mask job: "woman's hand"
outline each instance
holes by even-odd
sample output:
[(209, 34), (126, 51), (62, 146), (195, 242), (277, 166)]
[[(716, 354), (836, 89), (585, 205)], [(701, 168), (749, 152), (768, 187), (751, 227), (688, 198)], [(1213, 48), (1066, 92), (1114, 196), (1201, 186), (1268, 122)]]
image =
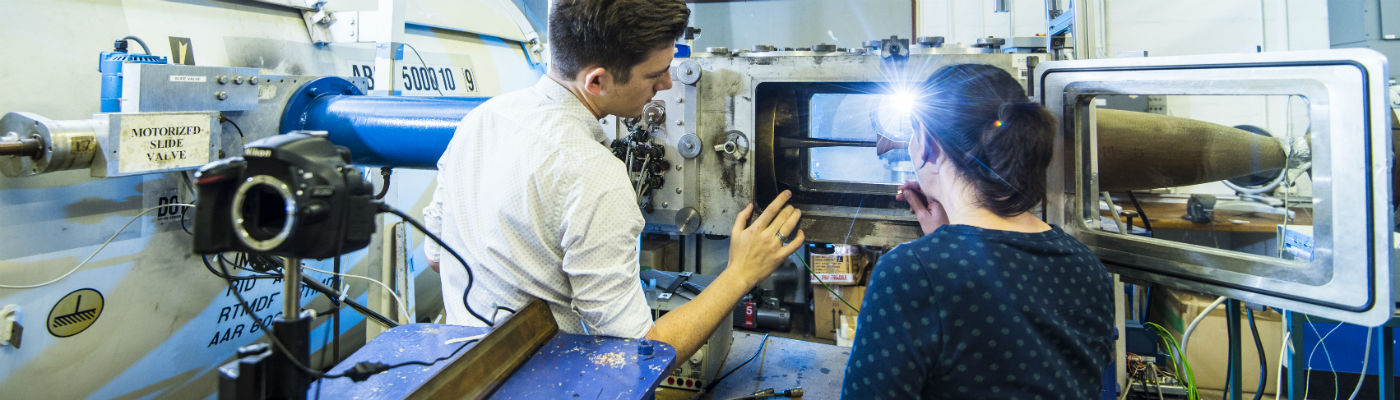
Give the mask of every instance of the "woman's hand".
[(938, 201), (929, 199), (924, 195), (918, 182), (906, 182), (900, 186), (895, 200), (905, 201), (909, 204), (911, 211), (916, 217), (924, 234), (930, 234), (939, 227), (948, 223), (946, 212)]
[(729, 254), (729, 262), (726, 272), (733, 271), (741, 274), (747, 284), (751, 286), (766, 278), (789, 256), (803, 245), (805, 238), (804, 233), (796, 228), (801, 216), (801, 211), (785, 204), (791, 197), (790, 191), (785, 191), (778, 195), (752, 224), (747, 224), (755, 206), (750, 204), (737, 215), (732, 231)]

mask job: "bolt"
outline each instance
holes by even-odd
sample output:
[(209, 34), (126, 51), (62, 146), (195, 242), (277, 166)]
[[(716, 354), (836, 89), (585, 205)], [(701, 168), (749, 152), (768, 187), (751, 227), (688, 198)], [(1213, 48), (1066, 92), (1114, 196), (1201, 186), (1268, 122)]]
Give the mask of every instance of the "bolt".
[(684, 125), (683, 120), (677, 120), (676, 123), (677, 126), (682, 126)]
[(215, 94), (216, 98), (221, 101), (226, 100), (228, 97), (228, 93), (224, 91), (220, 91)]
[(243, 83), (245, 77), (241, 76), (234, 76), (233, 81), (234, 85), (239, 85)]
[(678, 187), (677, 187), (675, 191), (677, 195), (682, 193), (682, 188)]
[(247, 82), (248, 85), (257, 85), (258, 83), (258, 79), (255, 77), (250, 77)]
[(669, 208), (669, 202), (663, 202), (663, 208)]
[(693, 142), (689, 142), (685, 143), (686, 150), (692, 150), (695, 146)]
[(228, 76), (221, 75), (216, 78), (216, 82), (219, 84), (227, 84), (229, 80)]
[(678, 98), (677, 101), (678, 104), (683, 103), (684, 103), (684, 98)]
[(677, 171), (681, 171), (683, 168), (683, 166), (679, 165), (677, 165), (676, 168)]

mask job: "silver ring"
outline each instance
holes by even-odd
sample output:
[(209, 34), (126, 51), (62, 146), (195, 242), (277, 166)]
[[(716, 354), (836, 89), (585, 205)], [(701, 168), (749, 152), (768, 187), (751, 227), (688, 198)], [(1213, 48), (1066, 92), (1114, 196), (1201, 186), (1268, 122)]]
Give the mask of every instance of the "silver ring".
[(782, 244), (788, 242), (788, 238), (784, 235), (779, 232), (775, 234)]

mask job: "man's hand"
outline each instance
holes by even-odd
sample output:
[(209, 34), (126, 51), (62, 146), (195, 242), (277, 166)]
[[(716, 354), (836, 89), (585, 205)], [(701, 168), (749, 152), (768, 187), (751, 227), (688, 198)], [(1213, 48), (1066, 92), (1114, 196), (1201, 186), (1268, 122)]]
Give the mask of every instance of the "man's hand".
[(938, 201), (929, 199), (924, 195), (918, 182), (914, 181), (900, 185), (896, 200), (909, 202), (911, 211), (916, 217), (924, 234), (930, 234), (939, 227), (949, 223), (946, 212)]
[[(657, 319), (645, 338), (662, 341), (675, 347), (679, 360), (686, 360), (702, 346), (725, 316), (731, 315), (736, 303), (760, 281), (770, 275), (783, 260), (801, 247), (805, 239), (804, 233), (796, 228), (802, 212), (785, 204), (792, 194), (784, 190), (752, 224), (746, 224), (754, 209), (752, 203), (737, 215), (730, 242), (729, 264), (715, 281), (692, 300)], [(791, 241), (785, 246), (780, 234)]]
[(440, 273), (440, 262), (434, 261), (428, 261), (428, 266), (434, 271)]
[[(751, 225), (745, 226), (753, 211), (753, 204), (749, 205), (737, 215), (732, 231), (729, 254), (729, 263), (726, 271), (734, 270), (744, 278), (744, 282), (751, 286), (767, 277), (789, 256), (801, 247), (805, 239), (805, 233), (795, 229), (801, 216), (801, 211), (791, 206), (785, 205), (792, 195), (788, 190), (778, 195)], [(784, 240), (791, 240), (785, 246)], [(795, 230), (797, 236), (792, 236)]]

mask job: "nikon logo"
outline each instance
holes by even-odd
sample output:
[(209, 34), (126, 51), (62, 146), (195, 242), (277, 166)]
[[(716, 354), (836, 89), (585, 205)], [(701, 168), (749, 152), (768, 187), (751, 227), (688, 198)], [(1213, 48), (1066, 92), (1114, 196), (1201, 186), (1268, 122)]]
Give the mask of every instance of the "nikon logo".
[(269, 149), (253, 148), (249, 148), (245, 150), (245, 155), (251, 157), (268, 158), (272, 158), (272, 151)]

